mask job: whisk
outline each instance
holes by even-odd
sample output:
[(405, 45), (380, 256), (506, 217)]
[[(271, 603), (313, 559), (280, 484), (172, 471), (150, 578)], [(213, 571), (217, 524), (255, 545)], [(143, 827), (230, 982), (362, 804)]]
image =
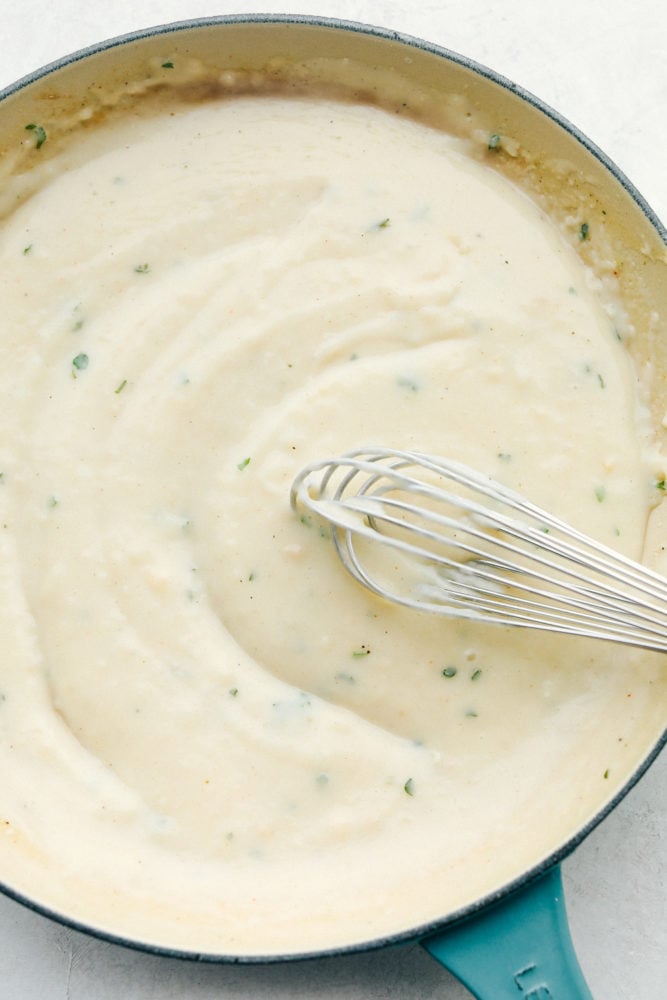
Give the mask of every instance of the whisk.
[(363, 585), (384, 598), (416, 610), (472, 620), (598, 638), (659, 651), (667, 651), (667, 579), (584, 534), (494, 480), (459, 463), (421, 453), (371, 447), (307, 465), (295, 479), (291, 489), (292, 508), (326, 521), (342, 564)]

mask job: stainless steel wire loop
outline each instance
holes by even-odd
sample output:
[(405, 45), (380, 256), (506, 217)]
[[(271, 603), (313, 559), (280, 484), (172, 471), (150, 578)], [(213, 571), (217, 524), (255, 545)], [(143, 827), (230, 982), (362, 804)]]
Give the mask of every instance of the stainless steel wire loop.
[[(307, 465), (294, 480), (291, 491), (292, 506), (327, 521), (337, 552), (347, 570), (363, 585), (384, 598), (420, 611), (479, 621), (593, 637), (667, 652), (667, 579), (584, 534), (490, 478), (456, 462), (415, 452), (375, 448), (362, 449)], [(378, 545), (385, 551), (385, 559), (378, 559)]]

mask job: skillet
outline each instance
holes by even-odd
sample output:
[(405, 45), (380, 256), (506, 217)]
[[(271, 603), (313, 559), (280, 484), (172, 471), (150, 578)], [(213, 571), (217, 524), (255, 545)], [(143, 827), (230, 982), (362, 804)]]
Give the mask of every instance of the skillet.
[[(262, 59), (263, 53), (290, 48), (290, 54), (302, 53), (312, 44), (349, 53), (375, 64), (379, 59), (395, 64), (408, 46), (415, 72), (442, 86), (454, 87), (479, 88), (479, 103), (508, 101), (506, 114), (517, 134), (524, 132), (577, 160), (609, 186), (609, 199), (625, 218), (620, 227), (628, 240), (629, 256), (636, 255), (640, 240), (648, 239), (655, 248), (654, 260), (643, 271), (644, 293), (651, 304), (662, 304), (664, 277), (659, 252), (664, 242), (664, 229), (630, 184), (594, 147), (550, 111), (499, 77), (450, 53), (385, 32), (353, 26), (296, 19), (229, 18), (169, 30), (171, 48), (177, 50), (181, 41), (210, 59), (218, 57), (218, 32), (226, 32), (224, 46), (245, 52), (243, 58)], [(471, 902), (469, 906), (433, 924), (390, 937), (386, 942), (364, 942), (364, 947), (420, 937), (426, 947), (481, 996), (550, 995), (561, 989), (565, 996), (588, 995), (569, 949), (563, 922), (562, 895), (558, 872), (559, 863), (621, 799), (658, 753), (665, 736), (654, 732), (649, 734), (639, 761), (604, 804), (563, 843), (497, 892)], [(125, 39), (68, 60), (48, 71), (48, 85), (65, 87), (58, 79), (66, 79), (68, 92), (85, 87), (102, 72), (126, 73), (133, 60), (143, 60), (161, 34), (150, 32)], [(38, 74), (5, 94), (3, 132), (33, 117), (26, 111), (45, 76)], [(559, 930), (566, 965), (556, 965), (551, 953), (534, 954), (536, 921), (544, 919), (545, 927)], [(505, 937), (508, 928), (516, 926), (519, 952), (514, 956)], [(500, 956), (492, 950), (484, 962), (481, 957), (486, 943), (503, 940)], [(206, 958), (233, 959), (239, 956), (211, 955)], [(39, 900), (27, 900), (41, 910)], [(519, 943), (528, 929), (528, 942)], [(66, 922), (67, 914), (56, 914)]]

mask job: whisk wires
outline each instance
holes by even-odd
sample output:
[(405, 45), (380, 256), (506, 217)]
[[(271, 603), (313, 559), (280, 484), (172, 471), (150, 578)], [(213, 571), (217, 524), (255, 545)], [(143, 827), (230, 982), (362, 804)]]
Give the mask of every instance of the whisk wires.
[(667, 650), (667, 579), (591, 538), (492, 479), (453, 461), (416, 452), (369, 447), (308, 465), (295, 479), (291, 493), (292, 506), (309, 511), (329, 524), (335, 547), (344, 566), (359, 582), (379, 596), (419, 611), (500, 624), (595, 637), (651, 649)]

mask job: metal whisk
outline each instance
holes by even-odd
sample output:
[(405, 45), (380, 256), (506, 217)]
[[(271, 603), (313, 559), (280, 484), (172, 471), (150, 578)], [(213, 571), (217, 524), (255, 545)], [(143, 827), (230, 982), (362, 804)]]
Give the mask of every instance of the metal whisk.
[(329, 524), (335, 547), (346, 569), (367, 588), (385, 598), (414, 609), (479, 621), (594, 637), (667, 652), (667, 579), (592, 539), (492, 479), (455, 462), (415, 452), (368, 448), (308, 465), (295, 479), (291, 491), (292, 508), (312, 513)]

